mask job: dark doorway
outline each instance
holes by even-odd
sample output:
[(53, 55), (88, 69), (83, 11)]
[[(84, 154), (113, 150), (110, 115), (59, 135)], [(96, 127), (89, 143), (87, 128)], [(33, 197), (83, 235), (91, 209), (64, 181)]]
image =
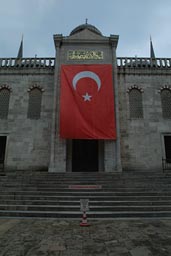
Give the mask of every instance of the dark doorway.
[(164, 136), (164, 137), (165, 150), (166, 162), (171, 163), (171, 136)]
[(72, 171), (75, 172), (91, 172), (98, 171), (98, 140), (73, 140), (72, 143)]
[(0, 168), (1, 170), (4, 166), (5, 155), (6, 143), (6, 136), (0, 136)]

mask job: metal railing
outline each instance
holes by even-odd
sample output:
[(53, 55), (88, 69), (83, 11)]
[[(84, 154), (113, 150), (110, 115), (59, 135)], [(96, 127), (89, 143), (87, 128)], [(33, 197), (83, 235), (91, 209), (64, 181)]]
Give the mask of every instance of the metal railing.
[(55, 59), (56, 58), (20, 58), (22, 59), (14, 58), (0, 58), (0, 68), (52, 68), (54, 67)]
[(170, 170), (171, 170), (171, 159), (167, 158), (166, 159), (162, 158), (162, 167), (163, 171)]

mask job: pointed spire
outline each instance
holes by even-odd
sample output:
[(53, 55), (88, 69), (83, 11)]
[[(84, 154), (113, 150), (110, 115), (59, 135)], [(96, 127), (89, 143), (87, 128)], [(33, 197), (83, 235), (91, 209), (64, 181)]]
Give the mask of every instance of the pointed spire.
[(150, 58), (154, 59), (155, 57), (155, 55), (152, 42), (151, 35), (150, 38)]
[(23, 36), (22, 34), (22, 38), (21, 42), (18, 53), (17, 57), (18, 59), (23, 58)]

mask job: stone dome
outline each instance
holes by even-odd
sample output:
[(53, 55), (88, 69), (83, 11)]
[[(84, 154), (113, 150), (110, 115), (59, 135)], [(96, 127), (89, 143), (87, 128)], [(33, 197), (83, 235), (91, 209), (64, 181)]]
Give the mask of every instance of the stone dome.
[(102, 33), (94, 26), (90, 24), (86, 23), (81, 25), (80, 25), (76, 27), (76, 28), (71, 31), (70, 36), (82, 31), (82, 30), (86, 29), (90, 30), (90, 31), (102, 36)]

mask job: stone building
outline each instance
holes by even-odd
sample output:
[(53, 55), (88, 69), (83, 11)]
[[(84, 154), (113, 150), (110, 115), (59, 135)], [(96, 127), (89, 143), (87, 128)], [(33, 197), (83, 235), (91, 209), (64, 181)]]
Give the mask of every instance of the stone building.
[[(22, 56), (15, 58), (0, 58), (0, 163), (4, 170), (46, 170), (53, 172), (91, 171), (108, 172), (120, 172), (124, 170), (133, 170), (137, 171), (146, 170), (162, 170), (162, 159), (167, 164), (171, 163), (171, 58), (155, 58), (154, 54), (149, 58), (123, 58), (117, 57), (117, 46), (119, 37), (115, 35), (105, 36), (95, 27), (87, 23), (74, 28), (68, 37), (60, 34), (54, 35), (54, 42), (56, 50), (56, 58), (21, 58)], [(116, 128), (117, 136), (116, 140), (94, 139), (61, 139), (59, 132), (60, 72), (61, 65), (75, 65), (77, 64), (111, 64), (113, 68), (113, 85), (114, 91)]]

